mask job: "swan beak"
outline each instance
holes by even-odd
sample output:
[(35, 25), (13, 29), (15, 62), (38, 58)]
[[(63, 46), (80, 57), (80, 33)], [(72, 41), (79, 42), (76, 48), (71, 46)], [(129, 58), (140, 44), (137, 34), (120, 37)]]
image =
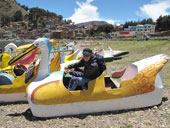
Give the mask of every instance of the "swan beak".
[(8, 64), (11, 65), (15, 65), (15, 63), (16, 63), (22, 59), (29, 54), (33, 52), (38, 48), (32, 44), (32, 45), (25, 50), (21, 53), (17, 55), (10, 60)]

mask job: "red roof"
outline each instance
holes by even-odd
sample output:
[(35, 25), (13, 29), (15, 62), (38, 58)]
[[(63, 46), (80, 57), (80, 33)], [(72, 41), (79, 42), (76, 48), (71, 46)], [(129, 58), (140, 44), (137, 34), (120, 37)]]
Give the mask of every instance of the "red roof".
[(125, 31), (121, 31), (120, 34), (129, 34), (129, 32)]
[(133, 35), (129, 34), (120, 34), (120, 36), (125, 37), (133, 37)]

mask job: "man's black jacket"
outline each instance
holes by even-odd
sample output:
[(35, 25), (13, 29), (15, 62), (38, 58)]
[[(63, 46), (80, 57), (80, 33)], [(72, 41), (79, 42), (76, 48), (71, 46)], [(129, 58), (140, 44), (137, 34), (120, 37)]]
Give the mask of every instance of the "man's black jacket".
[(83, 77), (90, 78), (91, 80), (96, 78), (101, 74), (100, 72), (100, 68), (97, 62), (97, 59), (95, 55), (93, 53), (89, 61), (88, 62), (84, 61), (83, 57), (79, 62), (78, 62), (68, 66), (69, 69), (74, 68), (84, 67), (84, 71), (80, 72), (81, 71), (75, 71), (71, 70), (70, 73), (71, 75), (79, 77)]

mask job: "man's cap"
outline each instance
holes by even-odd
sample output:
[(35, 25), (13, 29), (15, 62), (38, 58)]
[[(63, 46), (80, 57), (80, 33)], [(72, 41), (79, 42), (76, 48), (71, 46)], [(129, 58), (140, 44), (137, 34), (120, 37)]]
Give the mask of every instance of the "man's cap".
[(92, 50), (89, 48), (84, 48), (83, 53), (84, 54), (92, 54)]

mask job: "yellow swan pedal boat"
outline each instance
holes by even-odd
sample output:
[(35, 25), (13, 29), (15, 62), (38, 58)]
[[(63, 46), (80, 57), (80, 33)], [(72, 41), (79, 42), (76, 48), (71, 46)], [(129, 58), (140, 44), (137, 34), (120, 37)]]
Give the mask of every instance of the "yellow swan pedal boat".
[[(63, 71), (54, 72), (49, 75), (49, 64), (47, 63), (40, 64), (39, 69), (45, 69), (43, 70), (39, 70), (37, 77), (34, 81), (29, 84), (26, 90), (28, 102), (30, 106), (32, 112), (34, 116), (39, 117), (51, 117), (71, 115), (86, 113), (97, 112), (118, 110), (138, 108), (152, 106), (160, 104), (162, 100), (163, 90), (162, 78), (161, 77), (163, 68), (168, 61), (169, 57), (163, 54), (159, 54), (130, 64), (127, 68), (120, 72), (113, 72), (111, 77), (104, 77), (104, 73), (96, 79), (89, 82), (86, 89), (81, 90), (69, 91), (67, 88), (70, 78), (65, 76)], [(33, 45), (39, 47), (42, 53), (45, 57), (40, 61), (44, 61), (49, 59), (48, 50), (43, 50), (46, 48), (42, 48), (40, 44), (44, 44), (43, 46), (47, 48), (50, 45), (48, 40), (44, 38), (41, 38), (34, 41)]]
[[(22, 65), (18, 65), (14, 66), (13, 65), (19, 61), (20, 56), (15, 57), (10, 60), (10, 58), (9, 54), (3, 53), (1, 57), (1, 67), (2, 69), (0, 75), (0, 102), (11, 102), (22, 101), (26, 101), (25, 93), (26, 87), (36, 76), (37, 72), (37, 65), (36, 65), (29, 67), (26, 71), (26, 67)], [(25, 54), (22, 53), (20, 54), (25, 56), (34, 51), (34, 48), (33, 50), (29, 48), (27, 49), (29, 50), (24, 50), (28, 53), (26, 54)], [(9, 70), (10, 68), (10, 72)], [(15, 68), (16, 67), (18, 68)]]

